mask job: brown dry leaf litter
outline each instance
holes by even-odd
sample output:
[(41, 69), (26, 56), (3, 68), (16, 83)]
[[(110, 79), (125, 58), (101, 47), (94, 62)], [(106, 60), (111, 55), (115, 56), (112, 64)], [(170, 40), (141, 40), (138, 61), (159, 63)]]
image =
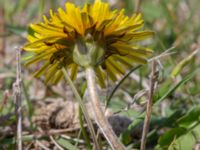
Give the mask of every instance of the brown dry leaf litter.
[[(75, 129), (80, 128), (79, 117), (79, 107), (78, 103), (70, 101), (62, 102), (64, 101), (56, 101), (40, 108), (36, 110), (36, 114), (33, 118), (33, 122), (34, 122), (40, 127), (44, 130), (55, 129), (64, 129), (68, 128)], [(127, 129), (131, 122), (132, 122), (129, 118), (113, 114), (110, 109), (107, 109), (105, 113), (106, 116), (114, 131), (118, 136)], [(94, 121), (94, 117), (92, 112), (91, 105), (90, 103), (87, 103), (86, 106), (90, 116), (93, 121)], [(105, 108), (103, 105), (101, 107)], [(135, 137), (135, 134), (132, 136)], [(141, 134), (136, 134), (139, 135)]]

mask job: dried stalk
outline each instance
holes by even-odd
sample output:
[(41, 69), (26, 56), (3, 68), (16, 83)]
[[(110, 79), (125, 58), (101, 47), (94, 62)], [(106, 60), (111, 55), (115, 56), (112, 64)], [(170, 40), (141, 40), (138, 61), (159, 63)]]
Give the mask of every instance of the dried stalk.
[[(36, 142), (37, 146), (40, 147), (45, 150), (51, 150), (47, 147), (42, 143), (38, 140), (36, 140)], [(39, 148), (38, 148), (38, 149), (39, 149)]]
[(152, 107), (152, 103), (154, 91), (155, 83), (157, 78), (156, 73), (156, 62), (157, 61), (153, 60), (152, 65), (152, 70), (150, 82), (150, 88), (148, 98), (146, 109), (146, 114), (144, 123), (142, 136), (140, 150), (145, 150), (146, 148), (146, 140), (149, 129), (150, 120), (151, 118)]
[(135, 0), (135, 13), (140, 13), (141, 6), (142, 0)]
[[(4, 12), (4, 7), (0, 7), (0, 33), (4, 33), (5, 31), (5, 27)], [(0, 37), (0, 59), (2, 60), (5, 56), (5, 37)], [(3, 65), (3, 61), (1, 61), (0, 64), (1, 67)]]
[(14, 84), (13, 83), (14, 100), (15, 104), (15, 108), (17, 119), (17, 148), (18, 150), (22, 150), (22, 109), (21, 102), (22, 104), (21, 91), (21, 72), (20, 57), (21, 57), (20, 53), (20, 49), (16, 49), (16, 59), (17, 63), (16, 74), (16, 80)]
[(58, 150), (64, 150), (54, 139), (51, 135), (50, 138), (53, 143), (54, 143)]
[[(4, 8), (2, 7), (0, 7), (0, 33), (4, 33), (5, 31), (5, 27), (4, 12)], [(6, 38), (2, 37), (0, 39), (0, 54), (2, 57), (2, 59), (5, 55), (5, 39)]]
[(125, 148), (120, 142), (118, 139), (118, 138), (113, 131), (112, 128), (105, 117), (102, 109), (100, 105), (101, 105), (99, 99), (97, 92), (95, 80), (95, 76), (93, 68), (89, 67), (87, 68), (86, 69), (86, 75), (88, 88), (89, 96), (91, 100), (93, 108), (93, 111), (95, 116), (95, 120), (101, 131), (105, 137), (106, 139), (109, 143), (113, 150), (124, 150)]

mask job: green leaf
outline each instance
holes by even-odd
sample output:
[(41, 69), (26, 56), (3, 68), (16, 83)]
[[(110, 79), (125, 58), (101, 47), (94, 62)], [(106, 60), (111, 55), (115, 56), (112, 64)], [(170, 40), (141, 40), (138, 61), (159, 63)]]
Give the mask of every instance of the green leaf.
[(63, 138), (60, 138), (56, 140), (58, 143), (58, 144), (67, 149), (71, 150), (75, 150), (78, 149), (67, 140)]
[(126, 107), (126, 103), (119, 98), (115, 98), (112, 102), (111, 100), (111, 104), (110, 102), (109, 108), (111, 108), (113, 112), (117, 112), (121, 110)]
[(170, 130), (160, 137), (158, 141), (159, 145), (163, 147), (168, 146), (169, 146), (171, 142), (175, 139), (176, 139), (187, 132), (188, 131), (184, 128), (178, 127), (180, 128), (174, 128)]
[(192, 108), (187, 114), (180, 118), (177, 122), (179, 125), (179, 126), (183, 127), (188, 128), (194, 123), (197, 121), (199, 121), (200, 117), (200, 106), (196, 106)]
[(133, 140), (129, 132), (124, 132), (121, 136), (121, 140), (124, 145), (129, 145), (127, 144), (131, 143), (132, 139)]
[(171, 77), (173, 77), (173, 78), (177, 76), (183, 69), (183, 68), (191, 62), (199, 50), (198, 48), (196, 51), (192, 52), (189, 56), (185, 58), (177, 64), (171, 73)]
[(179, 82), (175, 85), (174, 85), (170, 88), (169, 89), (163, 96), (162, 94), (162, 97), (155, 101), (154, 105), (156, 105), (160, 103), (161, 102), (170, 95), (174, 92), (175, 92), (177, 88), (178, 88), (193, 78), (199, 70), (198, 68), (197, 70), (195, 70), (191, 73), (189, 74)]
[(26, 27), (20, 26), (11, 25), (7, 25), (8, 30), (17, 35), (23, 36), (21, 35), (26, 32)]
[(193, 149), (196, 142), (194, 137), (192, 133), (189, 133), (185, 135), (180, 137), (177, 141), (178, 145), (178, 148), (181, 150), (192, 150)]

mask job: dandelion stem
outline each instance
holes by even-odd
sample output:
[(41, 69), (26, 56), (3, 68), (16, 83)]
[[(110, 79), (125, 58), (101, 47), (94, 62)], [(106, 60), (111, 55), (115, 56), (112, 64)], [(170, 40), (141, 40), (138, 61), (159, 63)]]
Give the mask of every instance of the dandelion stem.
[(152, 105), (153, 96), (155, 83), (156, 81), (156, 62), (157, 61), (153, 60), (152, 65), (152, 70), (150, 82), (150, 86), (148, 98), (146, 109), (146, 114), (144, 123), (143, 128), (143, 130), (141, 142), (140, 150), (145, 150), (146, 148), (145, 149), (146, 145), (146, 140), (149, 128), (150, 120), (151, 119)]
[(120, 142), (112, 129), (112, 128), (105, 117), (102, 109), (101, 106), (98, 95), (96, 91), (97, 89), (96, 90), (95, 76), (93, 68), (89, 67), (87, 67), (86, 70), (86, 75), (88, 88), (89, 96), (91, 100), (93, 110), (95, 117), (96, 120), (95, 120), (101, 131), (105, 137), (106, 139), (109, 143), (113, 150), (124, 150), (125, 148)]
[(62, 71), (66, 80), (69, 84), (76, 98), (77, 99), (80, 106), (82, 110), (84, 115), (90, 131), (91, 133), (91, 135), (94, 141), (95, 146), (97, 150), (101, 150), (99, 145), (98, 142), (97, 137), (96, 137), (92, 122), (91, 121), (89, 117), (89, 115), (85, 106), (82, 99), (77, 90), (74, 84), (68, 74), (65, 68), (63, 66)]

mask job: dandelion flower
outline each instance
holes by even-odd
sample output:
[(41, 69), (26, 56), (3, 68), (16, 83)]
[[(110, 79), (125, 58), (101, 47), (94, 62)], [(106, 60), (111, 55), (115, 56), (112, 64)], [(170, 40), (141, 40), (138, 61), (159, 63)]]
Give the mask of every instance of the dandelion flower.
[(129, 17), (124, 14), (124, 10), (119, 11), (110, 9), (109, 4), (98, 0), (91, 4), (85, 4), (83, 8), (77, 7), (73, 4), (68, 2), (65, 5), (65, 9), (59, 8), (56, 12), (50, 11), (50, 15), (48, 18), (44, 15), (44, 21), (37, 24), (29, 24), (28, 42), (23, 49), (35, 54), (27, 61), (26, 65), (28, 65), (41, 62), (43, 64), (34, 75), (37, 77), (45, 76), (45, 81), (54, 84), (58, 83), (63, 78), (63, 74), (61, 68), (64, 67), (70, 72), (71, 79), (75, 80), (79, 67), (84, 67), (91, 66), (94, 68), (97, 79), (101, 87), (105, 87), (105, 82), (106, 74), (112, 81), (116, 81), (119, 76), (121, 76), (136, 63), (142, 64), (146, 62), (146, 58), (150, 56), (152, 52), (149, 48), (141, 47), (137, 45), (138, 41), (143, 40), (153, 35), (153, 31), (142, 31), (141, 29), (144, 24), (141, 14), (134, 14), (133, 16)]

